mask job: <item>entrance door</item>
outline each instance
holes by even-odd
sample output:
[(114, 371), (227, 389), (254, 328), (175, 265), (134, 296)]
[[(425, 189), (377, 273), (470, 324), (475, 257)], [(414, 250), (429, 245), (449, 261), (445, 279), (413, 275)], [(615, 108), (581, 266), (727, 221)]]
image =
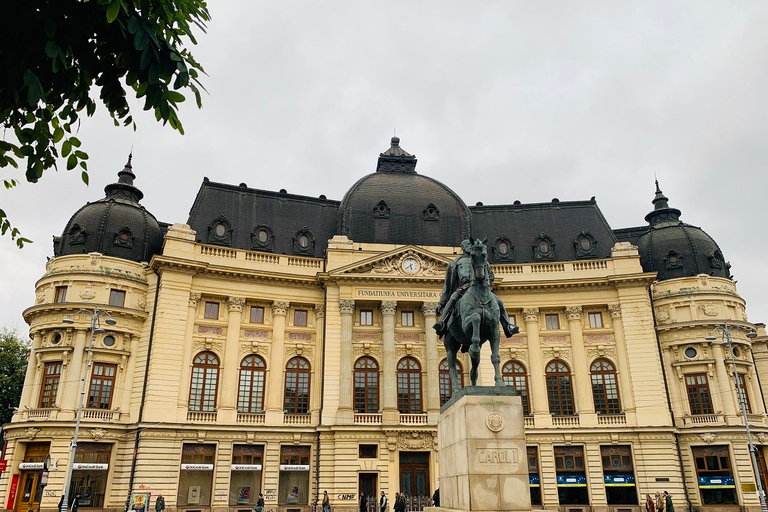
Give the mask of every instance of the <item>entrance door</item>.
[(21, 484), (18, 494), (16, 509), (19, 512), (25, 512), (29, 511), (36, 512), (41, 498), (42, 489), (39, 485), (39, 481), (42, 471), (26, 471), (21, 474), (20, 480)]
[(408, 497), (431, 496), (429, 481), (429, 452), (400, 452), (400, 478), (401, 486), (400, 490)]
[[(357, 499), (360, 500), (359, 493), (364, 493), (368, 498), (368, 511), (374, 511), (378, 510), (377, 503), (378, 503), (377, 484), (377, 479), (378, 475), (375, 473), (360, 473), (359, 478), (359, 486)], [(359, 507), (359, 500), (358, 505)]]

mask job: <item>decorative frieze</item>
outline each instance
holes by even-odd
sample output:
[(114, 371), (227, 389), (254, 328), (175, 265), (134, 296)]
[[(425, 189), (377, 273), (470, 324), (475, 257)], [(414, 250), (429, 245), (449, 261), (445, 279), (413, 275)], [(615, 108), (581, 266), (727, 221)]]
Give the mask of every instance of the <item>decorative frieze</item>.
[(421, 432), (413, 431), (411, 432), (400, 432), (397, 438), (397, 447), (402, 450), (430, 450), (434, 448), (435, 444), (432, 433), (428, 432)]
[(395, 333), (395, 339), (397, 342), (416, 341), (425, 341), (425, 335), (421, 333)]
[(561, 336), (541, 336), (541, 342), (544, 343), (565, 343), (569, 342), (567, 336), (559, 335)]
[(224, 329), (221, 327), (205, 325), (197, 325), (197, 332), (201, 334), (205, 334), (224, 335)]
[(584, 337), (586, 343), (593, 342), (613, 342), (613, 336), (609, 334), (591, 334)]
[(375, 332), (353, 332), (353, 340), (358, 341), (381, 341), (381, 333)]
[(314, 341), (314, 334), (306, 332), (289, 332), (285, 334), (287, 340), (300, 341)]
[(271, 331), (263, 329), (256, 330), (254, 329), (244, 329), (242, 332), (242, 337), (247, 338), (259, 338), (264, 339), (269, 338)]

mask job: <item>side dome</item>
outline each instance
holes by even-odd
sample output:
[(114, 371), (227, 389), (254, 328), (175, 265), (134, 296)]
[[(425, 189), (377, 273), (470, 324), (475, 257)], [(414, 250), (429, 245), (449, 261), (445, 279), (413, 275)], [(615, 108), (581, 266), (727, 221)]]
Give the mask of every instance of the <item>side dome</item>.
[(155, 217), (138, 203), (144, 194), (132, 184), (135, 177), (132, 170), (130, 155), (127, 164), (118, 174), (118, 181), (105, 187), (105, 197), (82, 207), (71, 217), (60, 237), (54, 237), (54, 255), (58, 256), (96, 252), (106, 255), (133, 261), (149, 261), (153, 255), (161, 253), (163, 240), (163, 231)]
[(646, 272), (657, 272), (657, 281), (704, 274), (731, 279), (730, 263), (726, 262), (717, 243), (701, 228), (684, 223), (679, 220), (682, 211), (668, 206), (668, 198), (664, 196), (656, 180), (656, 194), (653, 200), (654, 208), (644, 219), (649, 222), (649, 230), (638, 238), (641, 265)]
[(379, 156), (376, 172), (363, 177), (350, 188), (341, 202), (338, 215), (337, 232), (356, 242), (398, 244), (457, 246), (471, 234), (471, 216), (468, 208), (461, 198), (448, 187), (437, 180), (417, 174), (415, 170), (417, 159), (399, 147), (399, 137), (392, 137), (390, 149)]

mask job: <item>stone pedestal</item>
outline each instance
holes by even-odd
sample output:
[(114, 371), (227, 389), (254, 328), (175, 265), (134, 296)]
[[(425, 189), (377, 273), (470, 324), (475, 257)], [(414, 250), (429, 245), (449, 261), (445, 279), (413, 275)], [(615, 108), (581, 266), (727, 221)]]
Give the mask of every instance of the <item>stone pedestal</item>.
[(476, 387), (465, 387), (442, 407), (438, 426), (440, 506), (431, 510), (453, 510), (469, 512), (531, 511), (522, 405), (520, 397), (514, 395), (514, 389), (510, 387)]

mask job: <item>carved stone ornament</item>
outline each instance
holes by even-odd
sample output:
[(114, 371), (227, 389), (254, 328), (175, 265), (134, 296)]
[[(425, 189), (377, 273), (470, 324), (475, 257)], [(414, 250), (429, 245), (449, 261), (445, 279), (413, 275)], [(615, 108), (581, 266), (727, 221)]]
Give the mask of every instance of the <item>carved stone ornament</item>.
[(350, 299), (339, 299), (340, 314), (353, 315), (355, 308), (355, 301)]
[(398, 437), (397, 442), (398, 447), (402, 450), (428, 450), (432, 449), (434, 443), (433, 441), (432, 434), (428, 432), (401, 432)]
[(272, 314), (276, 316), (280, 315), (281, 316), (285, 316), (290, 304), (289, 302), (279, 301), (274, 301), (271, 306), (272, 310)]
[(202, 297), (202, 294), (200, 293), (191, 292), (189, 298), (189, 303), (190, 307), (197, 307), (198, 304)]
[(424, 302), (422, 306), (422, 313), (426, 316), (436, 316), (436, 311), (438, 304), (439, 303), (433, 302)]
[(564, 348), (560, 348), (556, 347), (554, 348), (546, 349), (542, 350), (542, 356), (546, 359), (558, 359), (560, 358), (570, 360), (571, 354), (570, 349)]
[[(389, 257), (357, 270), (357, 272), (363, 272), (367, 271), (373, 274), (406, 275), (427, 276), (444, 276), (447, 268), (446, 264), (424, 256), (411, 249), (403, 253)], [(408, 265), (404, 265), (405, 260), (415, 261), (415, 264)]]
[(498, 432), (502, 430), (505, 424), (503, 416), (497, 412), (491, 412), (486, 418), (486, 425), (489, 430), (493, 432)]
[(353, 350), (353, 354), (355, 358), (365, 355), (379, 357), (381, 356), (381, 347), (377, 345), (373, 345), (369, 343), (362, 343), (354, 346)]
[(394, 316), (398, 304), (394, 301), (382, 301), (380, 306), (381, 312), (383, 316)]
[(535, 323), (539, 321), (539, 308), (530, 308), (528, 309), (523, 309), (523, 314), (525, 322), (530, 323)]
[(614, 357), (616, 356), (614, 348), (610, 347), (606, 347), (601, 345), (594, 348), (588, 348), (586, 352), (587, 352), (587, 358), (591, 359), (599, 357), (606, 357), (604, 356)]
[(36, 304), (40, 304), (44, 302), (45, 298), (45, 291), (43, 290), (38, 290), (36, 293)]
[(289, 356), (301, 356), (309, 358), (312, 358), (313, 354), (313, 349), (299, 342), (298, 344), (291, 346), (286, 347), (285, 354)]
[(141, 310), (145, 310), (147, 303), (146, 299), (143, 297), (136, 299), (136, 304), (137, 308)]
[(98, 440), (102, 438), (107, 434), (107, 430), (106, 430), (102, 428), (93, 428), (89, 430), (89, 432), (93, 439)]
[(86, 287), (86, 288), (79, 293), (80, 298), (84, 300), (89, 300), (93, 299), (96, 295), (97, 294), (93, 291), (92, 284), (87, 282)]
[(267, 345), (263, 344), (258, 341), (253, 341), (249, 342), (241, 343), (240, 348), (240, 355), (249, 354), (257, 354), (268, 358), (269, 351), (269, 347)]
[(228, 297), (227, 301), (228, 307), (229, 312), (242, 312), (245, 304), (245, 298), (239, 297)]
[(399, 358), (408, 356), (421, 357), (422, 355), (422, 349), (413, 347), (412, 344), (406, 344), (402, 347), (397, 347), (395, 351), (397, 357)]
[(566, 317), (569, 321), (573, 321), (580, 320), (582, 315), (582, 306), (567, 306), (566, 309)]
[(222, 354), (223, 346), (223, 342), (214, 341), (210, 338), (206, 338), (203, 340), (194, 340), (193, 346), (195, 350), (212, 350)]
[(611, 318), (620, 318), (621, 316), (621, 305), (619, 304), (610, 304), (606, 307), (608, 307), (609, 314)]
[(718, 309), (716, 305), (711, 302), (706, 303), (708, 304), (703, 305), (699, 305), (698, 309), (706, 316), (713, 317), (718, 315)]
[(31, 440), (34, 439), (41, 430), (41, 429), (33, 427), (29, 427), (24, 430), (24, 436)]
[(316, 318), (320, 318), (324, 317), (325, 313), (325, 306), (322, 304), (317, 304), (314, 306), (315, 314)]
[(699, 436), (705, 443), (710, 444), (714, 441), (717, 436), (716, 434), (710, 433), (701, 433), (703, 434), (699, 434)]
[(762, 445), (763, 444), (768, 444), (768, 434), (764, 433), (760, 432), (762, 433), (757, 433), (756, 436)]

